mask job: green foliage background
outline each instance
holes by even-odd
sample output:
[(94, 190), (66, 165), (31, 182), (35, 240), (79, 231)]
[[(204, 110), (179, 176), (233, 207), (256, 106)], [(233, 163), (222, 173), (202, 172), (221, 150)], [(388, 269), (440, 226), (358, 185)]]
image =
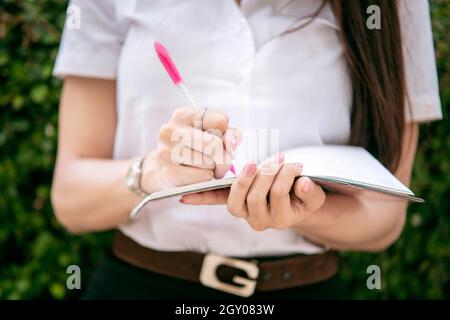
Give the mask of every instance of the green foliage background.
[[(72, 236), (62, 229), (53, 216), (50, 201), (50, 187), (56, 149), (58, 102), (62, 83), (51, 76), (67, 5), (66, 1), (2, 0), (0, 4), (0, 299), (54, 298), (59, 299), (75, 297), (80, 293), (66, 290), (66, 267), (71, 264), (81, 265), (83, 278), (88, 277), (101, 252), (107, 248), (111, 237), (110, 233), (95, 234), (82, 236)], [(414, 170), (412, 189), (428, 200), (425, 205), (410, 205), (406, 227), (400, 240), (387, 251), (379, 254), (355, 253), (345, 253), (341, 275), (350, 288), (355, 298), (450, 298), (450, 161), (450, 125), (445, 120), (421, 127), (420, 144)], [(450, 14), (450, 0), (433, 0), (432, 11), (434, 34), (440, 79), (441, 99), (446, 119), (450, 109), (450, 50), (449, 46)], [(382, 270), (382, 291), (369, 291), (366, 287), (366, 267), (372, 264), (379, 264)]]

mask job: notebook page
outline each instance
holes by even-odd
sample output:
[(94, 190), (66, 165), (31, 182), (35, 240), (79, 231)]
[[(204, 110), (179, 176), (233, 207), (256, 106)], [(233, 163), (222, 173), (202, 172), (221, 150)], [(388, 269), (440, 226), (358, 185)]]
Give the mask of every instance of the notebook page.
[(284, 151), (285, 157), (285, 163), (298, 162), (304, 164), (303, 174), (308, 176), (323, 177), (331, 177), (339, 179), (350, 180), (365, 184), (396, 190), (412, 195), (413, 193), (385, 168), (382, 164), (363, 148), (351, 146), (324, 145), (318, 146), (306, 146)]

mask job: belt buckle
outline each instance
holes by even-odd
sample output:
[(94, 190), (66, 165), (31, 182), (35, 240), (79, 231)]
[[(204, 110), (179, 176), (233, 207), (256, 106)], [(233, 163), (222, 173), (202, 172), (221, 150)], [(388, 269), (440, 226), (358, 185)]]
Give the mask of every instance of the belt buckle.
[[(200, 282), (205, 286), (243, 297), (249, 297), (254, 293), (256, 286), (259, 273), (259, 269), (256, 262), (252, 262), (238, 259), (231, 258), (213, 254), (206, 254), (204, 257), (200, 273)], [(245, 278), (238, 275), (233, 276), (232, 280), (236, 285), (225, 283), (219, 280), (217, 276), (217, 270), (220, 265), (226, 265), (243, 271), (247, 274), (248, 278)]]

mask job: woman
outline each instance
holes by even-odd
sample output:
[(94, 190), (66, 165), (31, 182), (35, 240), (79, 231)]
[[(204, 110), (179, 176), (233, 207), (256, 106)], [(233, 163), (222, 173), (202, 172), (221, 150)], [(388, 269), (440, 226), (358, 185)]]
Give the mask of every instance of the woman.
[[(409, 184), (418, 137), (418, 123), (441, 118), (441, 114), (428, 5), (426, 0), (376, 1), (377, 7), (368, 8), (374, 1), (325, 1), (318, 7), (319, 1), (220, 0), (214, 1), (78, 1), (71, 2), (81, 11), (80, 29), (65, 28), (54, 74), (65, 79), (61, 101), (58, 154), (52, 192), (52, 201), (57, 218), (72, 233), (83, 233), (119, 228), (111, 253), (105, 257), (92, 279), (87, 294), (88, 298), (190, 298), (251, 296), (265, 298), (338, 297), (344, 294), (336, 276), (338, 262), (334, 250), (380, 251), (393, 244), (402, 232), (407, 204), (364, 193), (352, 195), (325, 193), (319, 185), (304, 177), (295, 180), (301, 173), (302, 164), (284, 163), (282, 152), (266, 161), (258, 168), (251, 157), (230, 190), (213, 191), (166, 200), (146, 207), (133, 221), (129, 219), (130, 212), (143, 195), (166, 188), (223, 177), (229, 169), (231, 160), (238, 162), (250, 147), (240, 134), (250, 129), (275, 135), (280, 151), (305, 144), (351, 144), (365, 147), (396, 175), (405, 185)], [(183, 73), (197, 102), (208, 109), (188, 108), (165, 74), (153, 50), (153, 41), (159, 41), (167, 47)], [(174, 160), (172, 150), (181, 146), (191, 156)], [(200, 145), (210, 144), (216, 152), (194, 147), (200, 139)], [(373, 27), (366, 21), (370, 15), (366, 12), (373, 12)]]

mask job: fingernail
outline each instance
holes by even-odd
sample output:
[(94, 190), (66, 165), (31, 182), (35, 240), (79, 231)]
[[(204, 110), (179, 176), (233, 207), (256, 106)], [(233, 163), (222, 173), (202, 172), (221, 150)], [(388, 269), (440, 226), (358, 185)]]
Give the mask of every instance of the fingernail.
[(304, 180), (304, 181), (302, 189), (303, 192), (309, 192), (311, 188), (311, 181), (308, 179)]
[(282, 164), (284, 160), (284, 156), (285, 157), (283, 153), (278, 153), (274, 155), (272, 159), (273, 164)]
[(303, 168), (303, 164), (299, 163), (295, 163), (295, 167), (296, 167), (299, 173), (300, 174)]
[(256, 171), (256, 169), (257, 167), (255, 162), (250, 162), (246, 164), (244, 171), (245, 175), (249, 177), (253, 176), (253, 175)]
[(283, 163), (285, 155), (283, 153), (279, 153), (278, 156), (278, 162), (279, 164)]

